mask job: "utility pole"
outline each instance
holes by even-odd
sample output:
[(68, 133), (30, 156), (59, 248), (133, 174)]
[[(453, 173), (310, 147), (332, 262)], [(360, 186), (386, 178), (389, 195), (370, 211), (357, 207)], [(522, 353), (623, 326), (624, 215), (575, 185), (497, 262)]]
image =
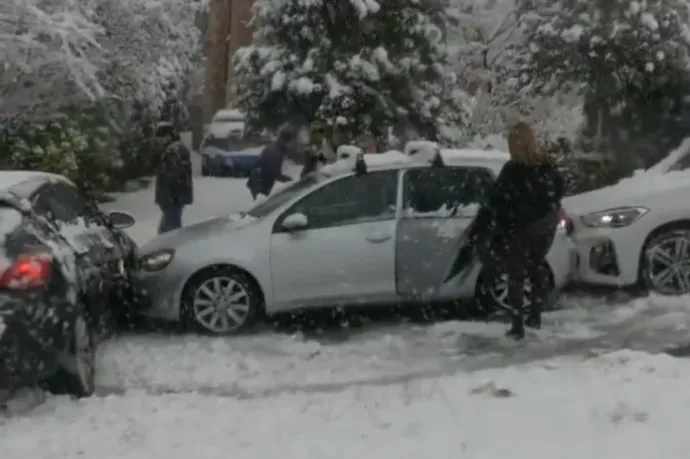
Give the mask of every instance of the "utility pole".
[(237, 3), (237, 1), (227, 0), (209, 0), (208, 24), (206, 37), (207, 43), (204, 96), (204, 124), (208, 123), (216, 112), (220, 109), (225, 108), (229, 61), (229, 40), (231, 28), (231, 3)]

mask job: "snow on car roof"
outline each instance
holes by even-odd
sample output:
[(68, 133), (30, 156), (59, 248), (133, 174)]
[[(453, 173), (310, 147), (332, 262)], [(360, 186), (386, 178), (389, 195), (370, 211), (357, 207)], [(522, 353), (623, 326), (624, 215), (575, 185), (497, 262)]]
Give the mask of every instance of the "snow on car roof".
[[(412, 158), (399, 151), (394, 150), (381, 153), (367, 154), (362, 155), (368, 168), (373, 169), (381, 169), (401, 164), (408, 164), (413, 162)], [(353, 155), (339, 160), (331, 164), (325, 166), (320, 170), (327, 174), (340, 174), (352, 172), (356, 161), (357, 155)], [(341, 152), (341, 146), (338, 150)]]
[(486, 150), (464, 149), (442, 149), (441, 152), (445, 160), (446, 159), (467, 159), (490, 160), (506, 162), (511, 159), (509, 153), (497, 150)]
[(0, 190), (8, 190), (26, 181), (39, 178), (58, 180), (66, 180), (64, 177), (54, 174), (38, 171), (8, 170), (10, 171), (0, 171)]
[(214, 121), (218, 119), (225, 118), (244, 119), (244, 115), (239, 110), (235, 109), (222, 109), (217, 112), (213, 118)]

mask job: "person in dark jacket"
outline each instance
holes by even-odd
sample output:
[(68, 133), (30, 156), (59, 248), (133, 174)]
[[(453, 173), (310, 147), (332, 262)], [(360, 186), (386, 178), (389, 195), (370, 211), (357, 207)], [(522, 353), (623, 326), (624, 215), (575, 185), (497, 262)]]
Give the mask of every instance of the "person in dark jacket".
[(155, 202), (160, 207), (162, 214), (157, 233), (161, 234), (181, 227), (183, 208), (193, 203), (193, 183), (192, 178), (191, 155), (189, 149), (181, 142), (178, 134), (170, 124), (159, 126), (156, 133), (156, 139), (161, 149), (161, 153), (159, 157), (155, 186)]
[[(522, 339), (525, 334), (525, 325), (537, 328), (541, 327), (541, 311), (549, 296), (546, 256), (554, 239), (558, 224), (558, 216), (564, 191), (564, 181), (547, 155), (539, 146), (531, 127), (522, 121), (514, 126), (507, 136), (511, 158), (502, 169), (484, 206), (480, 209), (469, 235), (486, 272), (495, 279), (505, 273), (508, 277), (508, 301), (512, 311), (512, 323), (507, 335), (516, 339)], [(525, 323), (524, 298), (524, 286), (527, 279), (532, 282), (531, 306)]]
[(305, 151), (304, 163), (300, 176), (300, 179), (318, 170), (320, 166), (325, 164), (328, 162), (326, 157), (323, 152), (323, 148), (325, 133), (325, 127), (315, 123), (312, 127), (309, 137), (309, 145), (307, 145)]
[(282, 170), (284, 159), (289, 149), (294, 148), (297, 138), (297, 129), (290, 126), (286, 126), (280, 130), (277, 141), (266, 146), (261, 153), (256, 167), (251, 172), (247, 184), (254, 200), (260, 194), (267, 196), (270, 194), (276, 182), (287, 182), (293, 179), (283, 174)]

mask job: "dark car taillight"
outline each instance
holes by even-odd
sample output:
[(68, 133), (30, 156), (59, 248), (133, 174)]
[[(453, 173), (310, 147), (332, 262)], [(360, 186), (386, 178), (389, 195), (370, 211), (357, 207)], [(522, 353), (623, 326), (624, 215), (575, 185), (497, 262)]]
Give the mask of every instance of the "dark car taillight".
[(572, 221), (569, 217), (567, 213), (563, 208), (558, 211), (558, 229), (567, 233), (565, 234), (571, 235), (574, 229)]
[(53, 259), (51, 254), (47, 252), (36, 252), (19, 255), (10, 266), (5, 269), (0, 275), (0, 288), (8, 290), (19, 291), (32, 290), (40, 288), (49, 282), (53, 268)]

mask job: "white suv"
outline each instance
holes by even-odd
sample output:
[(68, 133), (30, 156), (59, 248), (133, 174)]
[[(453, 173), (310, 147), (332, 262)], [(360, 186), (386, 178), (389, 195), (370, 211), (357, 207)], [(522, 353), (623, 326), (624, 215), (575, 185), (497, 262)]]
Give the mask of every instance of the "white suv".
[(574, 237), (580, 258), (578, 277), (581, 283), (618, 286), (627, 286), (639, 283), (649, 290), (668, 295), (690, 294), (690, 138), (660, 163), (612, 186), (564, 199), (564, 206), (572, 220), (574, 227)]

